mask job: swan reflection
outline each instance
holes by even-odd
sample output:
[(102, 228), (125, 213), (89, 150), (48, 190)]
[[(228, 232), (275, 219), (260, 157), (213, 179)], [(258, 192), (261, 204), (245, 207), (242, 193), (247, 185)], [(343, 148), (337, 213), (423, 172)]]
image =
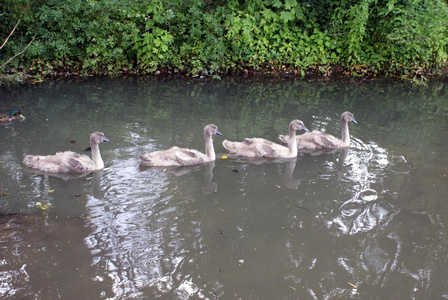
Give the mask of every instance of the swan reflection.
[(213, 181), (213, 170), (215, 166), (215, 160), (207, 163), (190, 166), (170, 167), (150, 167), (143, 165), (145, 164), (140, 164), (140, 171), (156, 170), (165, 172), (166, 173), (178, 177), (186, 175), (195, 172), (200, 171), (203, 167), (204, 171), (204, 178), (202, 186), (202, 192), (205, 194), (217, 193), (218, 189), (218, 183), (215, 181)]
[(204, 182), (202, 186), (202, 192), (205, 194), (209, 194), (216, 193), (218, 190), (218, 184), (216, 181), (212, 181), (213, 179), (213, 170), (215, 166), (215, 161), (209, 163), (204, 166)]
[(291, 159), (290, 161), (285, 163), (286, 169), (285, 167), (284, 182), (284, 186), (290, 189), (298, 189), (299, 186), (302, 180), (303, 179), (297, 179), (293, 177), (293, 174), (297, 163), (297, 159)]
[(104, 169), (99, 170), (80, 174), (72, 173), (67, 174), (59, 173), (49, 173), (38, 171), (40, 170), (28, 169), (27, 172), (35, 175), (33, 176), (42, 176), (44, 180), (48, 180), (48, 177), (58, 178), (64, 181), (71, 181), (81, 179), (86, 180), (86, 181), (90, 180), (89, 176), (92, 175), (92, 193), (94, 197), (98, 199), (102, 199), (110, 188), (109, 185), (105, 190), (101, 190), (101, 183), (104, 171)]
[(61, 179), (65, 181), (67, 181), (79, 179), (86, 177), (93, 173), (94, 172), (78, 173), (66, 173), (68, 174), (60, 173), (55, 173), (43, 172), (39, 170), (33, 169), (27, 169), (26, 172), (32, 174), (35, 176), (52, 177)]
[(285, 170), (283, 176), (283, 184), (286, 188), (293, 189), (297, 189), (302, 181), (302, 179), (298, 179), (294, 177), (294, 174), (297, 164), (298, 157), (290, 158), (278, 158), (274, 159), (266, 158), (256, 158), (244, 157), (237, 155), (227, 154), (227, 156), (235, 162), (242, 165), (255, 165), (259, 166), (267, 164), (275, 164), (280, 165), (285, 164)]
[(92, 185), (92, 193), (94, 198), (99, 199), (103, 199), (106, 194), (111, 187), (110, 185), (108, 186), (103, 190), (101, 188), (101, 184), (103, 176), (104, 170), (105, 169), (101, 169), (93, 172)]
[(350, 149), (351, 148), (347, 147), (343, 148), (330, 150), (325, 149), (315, 150), (300, 150), (301, 153), (308, 154), (312, 156), (318, 156), (327, 154), (330, 155), (334, 155), (340, 152), (338, 160), (336, 167), (338, 174), (338, 179), (342, 179), (346, 178), (346, 174), (351, 168), (352, 164), (345, 164), (345, 162), (349, 153)]

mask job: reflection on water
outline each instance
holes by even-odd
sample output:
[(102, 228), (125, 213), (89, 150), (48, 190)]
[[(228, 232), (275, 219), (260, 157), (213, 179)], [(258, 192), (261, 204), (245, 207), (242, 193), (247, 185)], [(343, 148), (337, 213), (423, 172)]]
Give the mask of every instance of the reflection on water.
[(84, 226), (84, 221), (79, 218), (64, 218), (44, 217), (40, 215), (28, 215), (13, 214), (0, 216), (0, 246), (1, 250), (0, 271), (0, 294), (3, 299), (53, 299), (57, 298), (70, 299), (98, 299), (102, 294), (103, 284), (93, 281), (90, 275), (95, 271), (91, 264), (91, 254), (84, 245), (84, 238), (88, 235), (90, 230)]
[[(335, 226), (344, 234), (355, 234), (361, 232), (366, 232), (378, 228), (381, 224), (387, 223), (397, 212), (390, 201), (384, 201), (381, 199), (391, 199), (397, 192), (394, 186), (385, 188), (386, 183), (384, 177), (384, 169), (389, 169), (390, 165), (387, 152), (376, 145), (355, 145), (364, 148), (359, 153), (359, 157), (354, 158), (349, 156), (346, 160), (350, 165), (350, 173), (343, 178), (356, 184), (352, 190), (351, 198), (340, 205), (338, 215), (327, 222), (327, 226)], [(406, 161), (393, 158), (396, 164), (403, 164), (402, 168), (406, 170)], [(400, 180), (406, 175), (407, 171), (402, 171), (397, 174)], [(388, 176), (387, 181), (393, 180)], [(352, 149), (353, 153), (356, 150)]]
[(202, 190), (204, 194), (216, 193), (218, 190), (218, 183), (215, 181), (213, 181), (213, 170), (217, 162), (213, 161), (208, 163), (190, 166), (172, 167), (147, 167), (140, 163), (140, 170), (144, 171), (145, 170), (161, 170), (166, 173), (172, 175), (176, 176), (176, 177), (185, 175), (189, 173), (198, 171), (204, 168), (204, 181), (202, 186)]
[(295, 158), (296, 159), (291, 159), (289, 162), (285, 163), (284, 180), (284, 186), (290, 189), (298, 189), (299, 186), (301, 182), (301, 179), (296, 179), (294, 176), (294, 171), (297, 163), (297, 159)]
[[(107, 172), (108, 181), (126, 183), (111, 188), (109, 196), (103, 202), (96, 200), (89, 203), (92, 227), (99, 228), (88, 238), (89, 246), (97, 255), (95, 260), (115, 282), (117, 296), (124, 298), (138, 296), (150, 297), (158, 296), (186, 298), (193, 296), (211, 298), (231, 292), (243, 298), (261, 298), (267, 293), (278, 284), (288, 291), (288, 295), (299, 289), (306, 271), (315, 270), (316, 282), (309, 282), (302, 293), (329, 296), (333, 293), (352, 293), (354, 288), (346, 284), (329, 288), (328, 294), (322, 294), (318, 278), (326, 278), (324, 265), (334, 266), (332, 272), (353, 273), (349, 281), (356, 285), (367, 280), (361, 275), (364, 269), (347, 269), (347, 261), (356, 258), (372, 259), (360, 244), (350, 251), (350, 257), (344, 257), (345, 245), (335, 239), (362, 233), (378, 235), (399, 211), (394, 205), (399, 189), (396, 184), (403, 180), (407, 172), (406, 161), (388, 157), (387, 152), (376, 145), (358, 144), (351, 148), (320, 156), (302, 155), (299, 159), (282, 162), (271, 162), (219, 160), (215, 163), (190, 169), (166, 170), (151, 168), (132, 172), (124, 166), (133, 165), (125, 161), (114, 163)], [(227, 184), (225, 191), (212, 187), (207, 194), (218, 197), (200, 196), (201, 188), (211, 182), (213, 169), (219, 167), (215, 181)], [(320, 239), (338, 242), (335, 248), (341, 250), (335, 253), (317, 249)], [(395, 176), (383, 170), (391, 168), (390, 159), (394, 160), (394, 165), (402, 164)], [(393, 260), (395, 256), (385, 256), (386, 250), (378, 248), (374, 254), (381, 250), (386, 261)], [(258, 285), (267, 280), (277, 281), (264, 287)], [(280, 262), (287, 264), (280, 268), (276, 265)], [(328, 284), (334, 285), (333, 274)], [(288, 193), (289, 188), (295, 190), (296, 194)], [(241, 276), (248, 277), (241, 283)], [(128, 178), (131, 173), (135, 178)], [(146, 190), (141, 190), (142, 183)], [(316, 245), (313, 236), (318, 240)]]
[[(447, 172), (446, 137), (448, 131), (442, 97), (444, 88), (430, 92), (393, 84), (372, 83), (361, 85), (323, 83), (227, 81), (210, 82), (175, 79), (156, 80), (129, 78), (74, 82), (64, 81), (19, 89), (3, 95), (1, 105), (19, 107), (28, 118), (23, 122), (0, 127), (0, 189), (5, 196), (0, 198), (0, 295), (5, 298), (124, 299), (326, 299), (342, 298), (368, 299), (436, 299), (446, 297), (447, 234), (446, 229), (448, 206), (445, 201)], [(140, 165), (140, 154), (176, 146), (201, 149), (203, 124), (216, 123), (231, 141), (259, 135), (274, 141), (291, 119), (301, 118), (310, 130), (319, 129), (339, 137), (339, 115), (344, 110), (354, 111), (359, 125), (351, 128), (352, 144), (350, 148), (324, 153), (301, 153), (296, 159), (274, 160), (220, 159), (225, 149), (216, 141), (217, 162), (186, 168), (145, 168)], [(63, 150), (82, 151), (87, 136), (96, 129), (104, 132), (112, 140), (100, 150), (107, 169), (75, 178), (59, 178), (29, 171), (21, 163), (24, 153), (49, 154)], [(49, 204), (48, 210), (40, 209), (36, 202)], [(438, 110), (421, 105), (422, 98)]]

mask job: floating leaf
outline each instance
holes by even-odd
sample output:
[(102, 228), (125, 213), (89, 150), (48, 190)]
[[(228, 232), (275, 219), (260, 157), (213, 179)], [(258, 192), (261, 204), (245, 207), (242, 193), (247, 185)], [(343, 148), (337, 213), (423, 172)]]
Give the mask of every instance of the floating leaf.
[(35, 205), (37, 207), (43, 211), (45, 211), (51, 208), (52, 208), (51, 204), (50, 204), (47, 202), (41, 203), (43, 202), (36, 202)]
[(48, 193), (53, 193), (54, 191), (54, 189), (50, 189), (49, 191), (48, 189)]
[(228, 156), (224, 155), (220, 157), (222, 158), (220, 159), (224, 159), (222, 160), (227, 159), (228, 159)]
[(43, 206), (42, 209), (43, 211), (44, 209), (44, 211), (49, 209), (53, 207), (49, 204), (47, 204)]

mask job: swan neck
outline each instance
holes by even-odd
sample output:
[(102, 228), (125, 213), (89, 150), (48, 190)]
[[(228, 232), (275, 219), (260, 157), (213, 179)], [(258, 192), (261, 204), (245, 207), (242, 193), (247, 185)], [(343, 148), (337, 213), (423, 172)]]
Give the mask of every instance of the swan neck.
[(296, 132), (290, 125), (289, 132), (289, 149), (292, 156), (293, 157), (297, 156), (298, 152), (297, 142), (296, 137)]
[(206, 155), (209, 159), (213, 161), (216, 159), (216, 155), (214, 149), (212, 137), (210, 134), (204, 134), (205, 143), (205, 147)]
[(350, 143), (349, 127), (347, 121), (343, 120), (341, 120), (341, 124), (342, 140), (344, 144), (344, 145), (348, 146)]
[(104, 163), (101, 156), (99, 148), (99, 144), (93, 141), (90, 142), (92, 159), (93, 160), (95, 167), (95, 169), (103, 169), (104, 167)]

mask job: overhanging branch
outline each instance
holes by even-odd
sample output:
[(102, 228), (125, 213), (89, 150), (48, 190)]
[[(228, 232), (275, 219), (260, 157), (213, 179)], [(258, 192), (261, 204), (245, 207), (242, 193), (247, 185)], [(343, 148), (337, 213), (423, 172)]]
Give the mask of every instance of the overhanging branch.
[(11, 57), (1, 66), (0, 65), (0, 69), (2, 69), (11, 61), (18, 56), (25, 52), (29, 46), (30, 46), (34, 39), (36, 35), (34, 35), (32, 39), (23, 50)]
[(10, 37), (14, 32), (21, 20), (22, 19), (19, 19), (13, 29), (5, 40), (4, 42), (0, 48), (1, 49), (5, 46), (7, 42)]

